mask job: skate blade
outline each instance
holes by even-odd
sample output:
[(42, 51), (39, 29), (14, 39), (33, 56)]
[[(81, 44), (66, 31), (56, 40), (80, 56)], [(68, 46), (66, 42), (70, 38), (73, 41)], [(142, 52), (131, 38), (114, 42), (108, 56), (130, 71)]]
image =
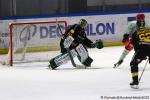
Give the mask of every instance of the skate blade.
[(139, 86), (137, 85), (131, 85), (133, 86), (129, 86), (134, 89), (139, 89)]
[(76, 68), (79, 69), (86, 69), (86, 66), (82, 65), (76, 65)]

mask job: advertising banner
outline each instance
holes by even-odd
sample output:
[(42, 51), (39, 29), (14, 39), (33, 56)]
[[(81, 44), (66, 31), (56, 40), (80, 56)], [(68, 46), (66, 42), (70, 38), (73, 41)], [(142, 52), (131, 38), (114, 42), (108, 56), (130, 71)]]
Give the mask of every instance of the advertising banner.
[[(26, 19), (7, 20), (0, 20), (0, 49), (10, 48), (9, 47), (9, 43), (10, 37), (9, 39), (10, 34), (10, 30), (9, 27), (10, 23), (14, 23), (15, 22), (20, 23), (25, 22), (52, 21), (66, 21), (68, 26), (67, 27), (79, 22), (80, 19), (83, 18), (87, 20), (88, 24), (87, 28), (86, 29), (87, 36), (94, 41), (98, 39), (102, 39), (105, 42), (109, 42), (113, 43), (117, 42), (121, 42), (123, 35), (127, 26), (127, 23), (130, 21), (135, 20), (135, 17), (137, 13), (132, 13), (128, 14), (114, 14), (102, 15), (76, 16), (60, 17), (44, 18)], [(30, 30), (30, 39), (28, 43), (30, 44), (30, 47), (39, 46), (59, 46), (59, 43), (61, 35), (58, 31), (59, 31), (57, 27), (57, 23), (52, 26), (47, 26), (33, 25)], [(145, 13), (146, 17), (146, 21), (147, 23), (150, 22), (149, 18), (150, 14), (149, 13)], [(28, 29), (24, 29), (20, 28), (20, 32), (24, 33)], [(30, 40), (35, 40), (31, 42), (30, 41)], [(20, 37), (19, 37), (20, 39), (22, 38)]]

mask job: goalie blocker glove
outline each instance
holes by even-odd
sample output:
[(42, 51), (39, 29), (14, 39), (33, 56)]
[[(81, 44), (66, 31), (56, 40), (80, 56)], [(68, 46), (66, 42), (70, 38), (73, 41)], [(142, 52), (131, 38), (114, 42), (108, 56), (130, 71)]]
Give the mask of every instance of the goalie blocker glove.
[(91, 45), (93, 46), (91, 47), (101, 49), (103, 48), (103, 42), (100, 38), (99, 40), (95, 40), (97, 41)]

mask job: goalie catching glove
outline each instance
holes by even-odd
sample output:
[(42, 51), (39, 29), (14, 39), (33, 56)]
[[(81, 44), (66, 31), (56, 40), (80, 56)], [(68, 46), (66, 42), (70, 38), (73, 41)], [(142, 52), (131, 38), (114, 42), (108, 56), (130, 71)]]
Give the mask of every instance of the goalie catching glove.
[(101, 49), (103, 48), (103, 42), (100, 38), (99, 40), (95, 40), (97, 41), (91, 45), (93, 46), (91, 47)]

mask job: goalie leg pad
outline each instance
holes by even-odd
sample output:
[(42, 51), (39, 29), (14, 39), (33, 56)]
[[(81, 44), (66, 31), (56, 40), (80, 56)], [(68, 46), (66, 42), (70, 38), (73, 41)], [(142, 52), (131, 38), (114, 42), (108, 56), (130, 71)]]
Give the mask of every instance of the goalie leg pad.
[(54, 59), (55, 58), (52, 59), (49, 61), (50, 65), (48, 67), (52, 69), (54, 69), (58, 67), (55, 62)]
[(79, 44), (76, 49), (76, 50), (78, 54), (78, 56), (77, 56), (79, 60), (83, 65), (87, 66), (91, 66), (91, 64), (93, 61), (93, 59), (89, 57), (88, 52), (86, 49), (87, 48), (83, 48), (85, 47), (81, 44)]
[[(61, 54), (57, 56), (49, 61), (50, 65), (48, 66), (51, 67), (53, 69), (57, 68), (57, 67), (66, 63), (70, 60), (69, 54), (67, 53), (63, 54)], [(76, 57), (77, 55), (76, 51), (74, 50), (69, 51), (71, 52), (72, 57)]]
[(68, 62), (68, 58), (69, 59), (67, 56), (67, 52), (66, 54), (62, 54), (57, 56), (54, 58), (53, 58), (49, 61), (50, 65), (47, 67), (54, 69), (67, 62)]
[(82, 62), (84, 62), (88, 57), (88, 53), (86, 49), (87, 48), (83, 48), (85, 47), (81, 44), (79, 44), (76, 48), (76, 50), (78, 54), (78, 59)]
[(86, 66), (91, 66), (91, 64), (93, 61), (94, 60), (90, 57), (89, 57), (83, 62), (81, 63), (84, 64)]

